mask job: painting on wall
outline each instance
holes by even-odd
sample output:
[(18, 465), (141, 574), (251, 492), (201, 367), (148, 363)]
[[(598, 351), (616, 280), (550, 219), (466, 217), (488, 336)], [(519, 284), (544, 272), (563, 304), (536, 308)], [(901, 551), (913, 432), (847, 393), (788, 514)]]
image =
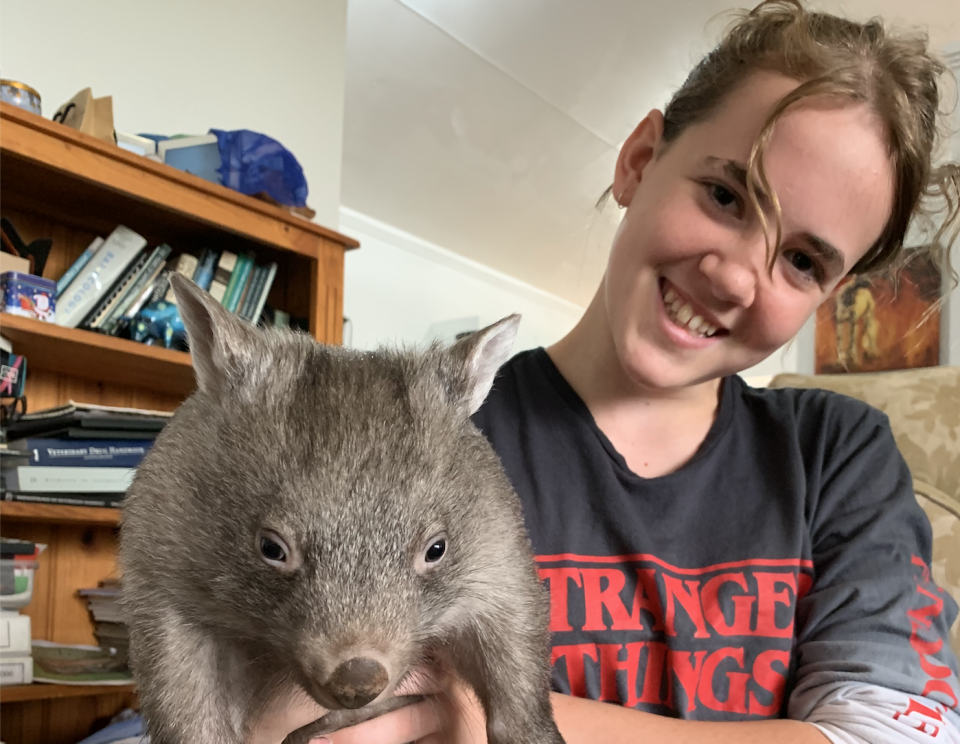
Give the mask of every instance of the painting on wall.
[(938, 266), (925, 254), (918, 254), (895, 272), (869, 277), (850, 277), (839, 284), (831, 297), (818, 308), (816, 323), (816, 354), (815, 369), (817, 374), (871, 372), (936, 366), (939, 362), (940, 332), (940, 311), (939, 306), (941, 275)]

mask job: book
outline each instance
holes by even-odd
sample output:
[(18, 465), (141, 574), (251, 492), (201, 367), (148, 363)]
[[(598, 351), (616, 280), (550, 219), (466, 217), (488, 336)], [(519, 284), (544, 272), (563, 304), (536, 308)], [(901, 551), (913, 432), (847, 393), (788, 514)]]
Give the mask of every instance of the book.
[(30, 654), (31, 648), (31, 625), (29, 616), (11, 612), (2, 612), (0, 616), (0, 657)]
[(133, 683), (132, 675), (127, 666), (125, 659), (119, 659), (99, 647), (84, 645), (70, 645), (34, 640), (32, 644), (33, 670), (33, 680), (64, 685), (128, 685)]
[(253, 265), (253, 257), (249, 254), (243, 254), (238, 257), (236, 266), (225, 294), (223, 303), (225, 308), (230, 312), (235, 313), (238, 307), (242, 294), (246, 287)]
[(198, 265), (193, 277), (194, 284), (205, 290), (209, 291), (214, 275), (217, 262), (217, 253), (211, 249), (205, 248), (201, 254)]
[[(259, 298), (250, 318), (251, 322), (256, 326), (259, 322), (260, 316), (262, 312), (277, 272), (277, 263), (270, 263), (267, 267), (267, 272)], [(287, 315), (287, 323), (289, 326), (289, 315)]]
[(6, 468), (2, 472), (6, 489), (12, 492), (29, 493), (48, 492), (69, 494), (74, 493), (124, 493), (129, 487), (137, 470), (133, 467), (92, 467), (40, 466), (30, 465)]
[(72, 281), (57, 304), (56, 322), (61, 326), (75, 328), (93, 308), (101, 296), (113, 283), (146, 245), (146, 240), (135, 232), (121, 225), (116, 228)]
[[(96, 439), (112, 438), (135, 439), (153, 439), (156, 433), (162, 430), (172, 414), (168, 412), (105, 406), (71, 401), (65, 405), (24, 414), (9, 422), (7, 426), (7, 437), (12, 440), (42, 436), (54, 438), (66, 438), (58, 432), (70, 430), (69, 438)], [(114, 436), (103, 436), (107, 432), (114, 432)]]
[(29, 465), (83, 467), (99, 466), (120, 467), (137, 467), (153, 444), (153, 440), (85, 440), (42, 438), (31, 438), (12, 441), (9, 445), (30, 452)]
[(250, 277), (250, 273), (253, 269), (253, 256), (247, 253), (237, 258), (237, 265), (231, 278), (231, 286), (227, 286), (227, 293), (223, 296), (224, 307), (232, 313), (235, 313), (240, 305), (240, 299), (243, 295)]
[(209, 293), (214, 299), (223, 304), (224, 297), (228, 286), (232, 278), (237, 259), (237, 255), (228, 251), (223, 251), (220, 256), (214, 276), (209, 289)]
[(238, 297), (234, 311), (238, 316), (243, 317), (241, 313), (245, 305), (249, 304), (248, 298), (252, 291), (254, 282), (256, 278), (258, 268), (251, 257), (246, 278), (244, 279), (243, 286), (238, 289)]
[(77, 275), (86, 265), (104, 242), (103, 237), (96, 237), (65, 273), (57, 282), (57, 298), (59, 298)]
[(166, 261), (172, 249), (166, 244), (156, 247), (144, 268), (130, 286), (125, 290), (123, 295), (113, 308), (109, 310), (107, 316), (101, 321), (100, 330), (106, 333), (110, 333), (114, 330), (129, 306), (137, 300), (144, 287), (153, 282), (163, 269)]
[(105, 292), (87, 315), (79, 322), (78, 327), (90, 330), (97, 328), (108, 313), (109, 309), (113, 307), (125, 291), (141, 272), (149, 259), (149, 254), (141, 252), (120, 275), (109, 289)]
[(249, 321), (251, 319), (254, 308), (259, 298), (267, 272), (267, 268), (260, 266), (254, 266), (252, 274), (244, 298), (238, 311), (238, 315), (242, 318)]
[[(189, 279), (193, 278), (199, 266), (198, 258), (188, 253), (182, 253), (175, 262), (172, 268), (173, 272), (178, 273)], [(175, 303), (175, 296), (172, 288), (169, 288), (164, 298), (166, 302)]]
[(113, 493), (105, 494), (84, 493), (80, 494), (54, 494), (50, 493), (30, 494), (7, 491), (2, 494), (3, 501), (24, 503), (105, 508), (120, 508), (124, 494)]

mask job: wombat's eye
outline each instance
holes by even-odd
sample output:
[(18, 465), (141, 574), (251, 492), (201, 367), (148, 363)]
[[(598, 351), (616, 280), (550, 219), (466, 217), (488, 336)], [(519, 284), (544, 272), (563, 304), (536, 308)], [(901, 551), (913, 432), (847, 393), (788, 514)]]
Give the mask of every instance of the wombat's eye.
[(438, 533), (425, 542), (415, 562), (415, 569), (418, 573), (422, 573), (432, 570), (442, 561), (448, 550), (448, 536), (444, 533)]
[(286, 542), (275, 532), (268, 530), (259, 530), (256, 540), (257, 549), (261, 556), (267, 564), (288, 571), (296, 568), (291, 551)]
[(440, 560), (446, 552), (446, 540), (443, 538), (438, 538), (428, 548), (424, 556), (427, 563), (434, 563)]
[(263, 536), (260, 539), (260, 549), (263, 556), (270, 562), (285, 562), (287, 557), (286, 553), (281, 545), (267, 537)]

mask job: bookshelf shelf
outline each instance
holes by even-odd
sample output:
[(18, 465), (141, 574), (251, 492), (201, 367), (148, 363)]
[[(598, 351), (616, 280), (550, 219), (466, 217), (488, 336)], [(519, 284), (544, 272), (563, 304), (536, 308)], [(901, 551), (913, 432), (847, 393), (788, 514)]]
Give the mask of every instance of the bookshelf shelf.
[(0, 333), (12, 342), (18, 354), (24, 354), (28, 360), (28, 374), (34, 367), (99, 382), (139, 386), (184, 397), (192, 392), (195, 386), (190, 357), (188, 353), (149, 346), (127, 340), (83, 330), (67, 328), (51, 323), (0, 312)]
[(31, 701), (94, 696), (127, 694), (135, 691), (134, 685), (130, 684), (124, 685), (64, 685), (36, 683), (27, 685), (14, 685), (0, 687), (0, 704)]
[(61, 524), (65, 523), (110, 526), (117, 526), (120, 522), (120, 510), (116, 508), (107, 508), (28, 503), (7, 501), (0, 501), (0, 517), (5, 521), (18, 521)]

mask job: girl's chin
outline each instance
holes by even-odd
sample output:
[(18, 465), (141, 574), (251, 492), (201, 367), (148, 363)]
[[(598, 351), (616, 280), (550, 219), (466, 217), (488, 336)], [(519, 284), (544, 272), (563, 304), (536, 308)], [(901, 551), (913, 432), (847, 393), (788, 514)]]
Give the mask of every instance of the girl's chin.
[(621, 364), (628, 378), (636, 385), (643, 388), (657, 390), (665, 390), (696, 386), (716, 380), (739, 371), (738, 366), (730, 363), (724, 364), (712, 354), (690, 354), (688, 359), (679, 359), (667, 354), (655, 345), (638, 340), (620, 355)]

